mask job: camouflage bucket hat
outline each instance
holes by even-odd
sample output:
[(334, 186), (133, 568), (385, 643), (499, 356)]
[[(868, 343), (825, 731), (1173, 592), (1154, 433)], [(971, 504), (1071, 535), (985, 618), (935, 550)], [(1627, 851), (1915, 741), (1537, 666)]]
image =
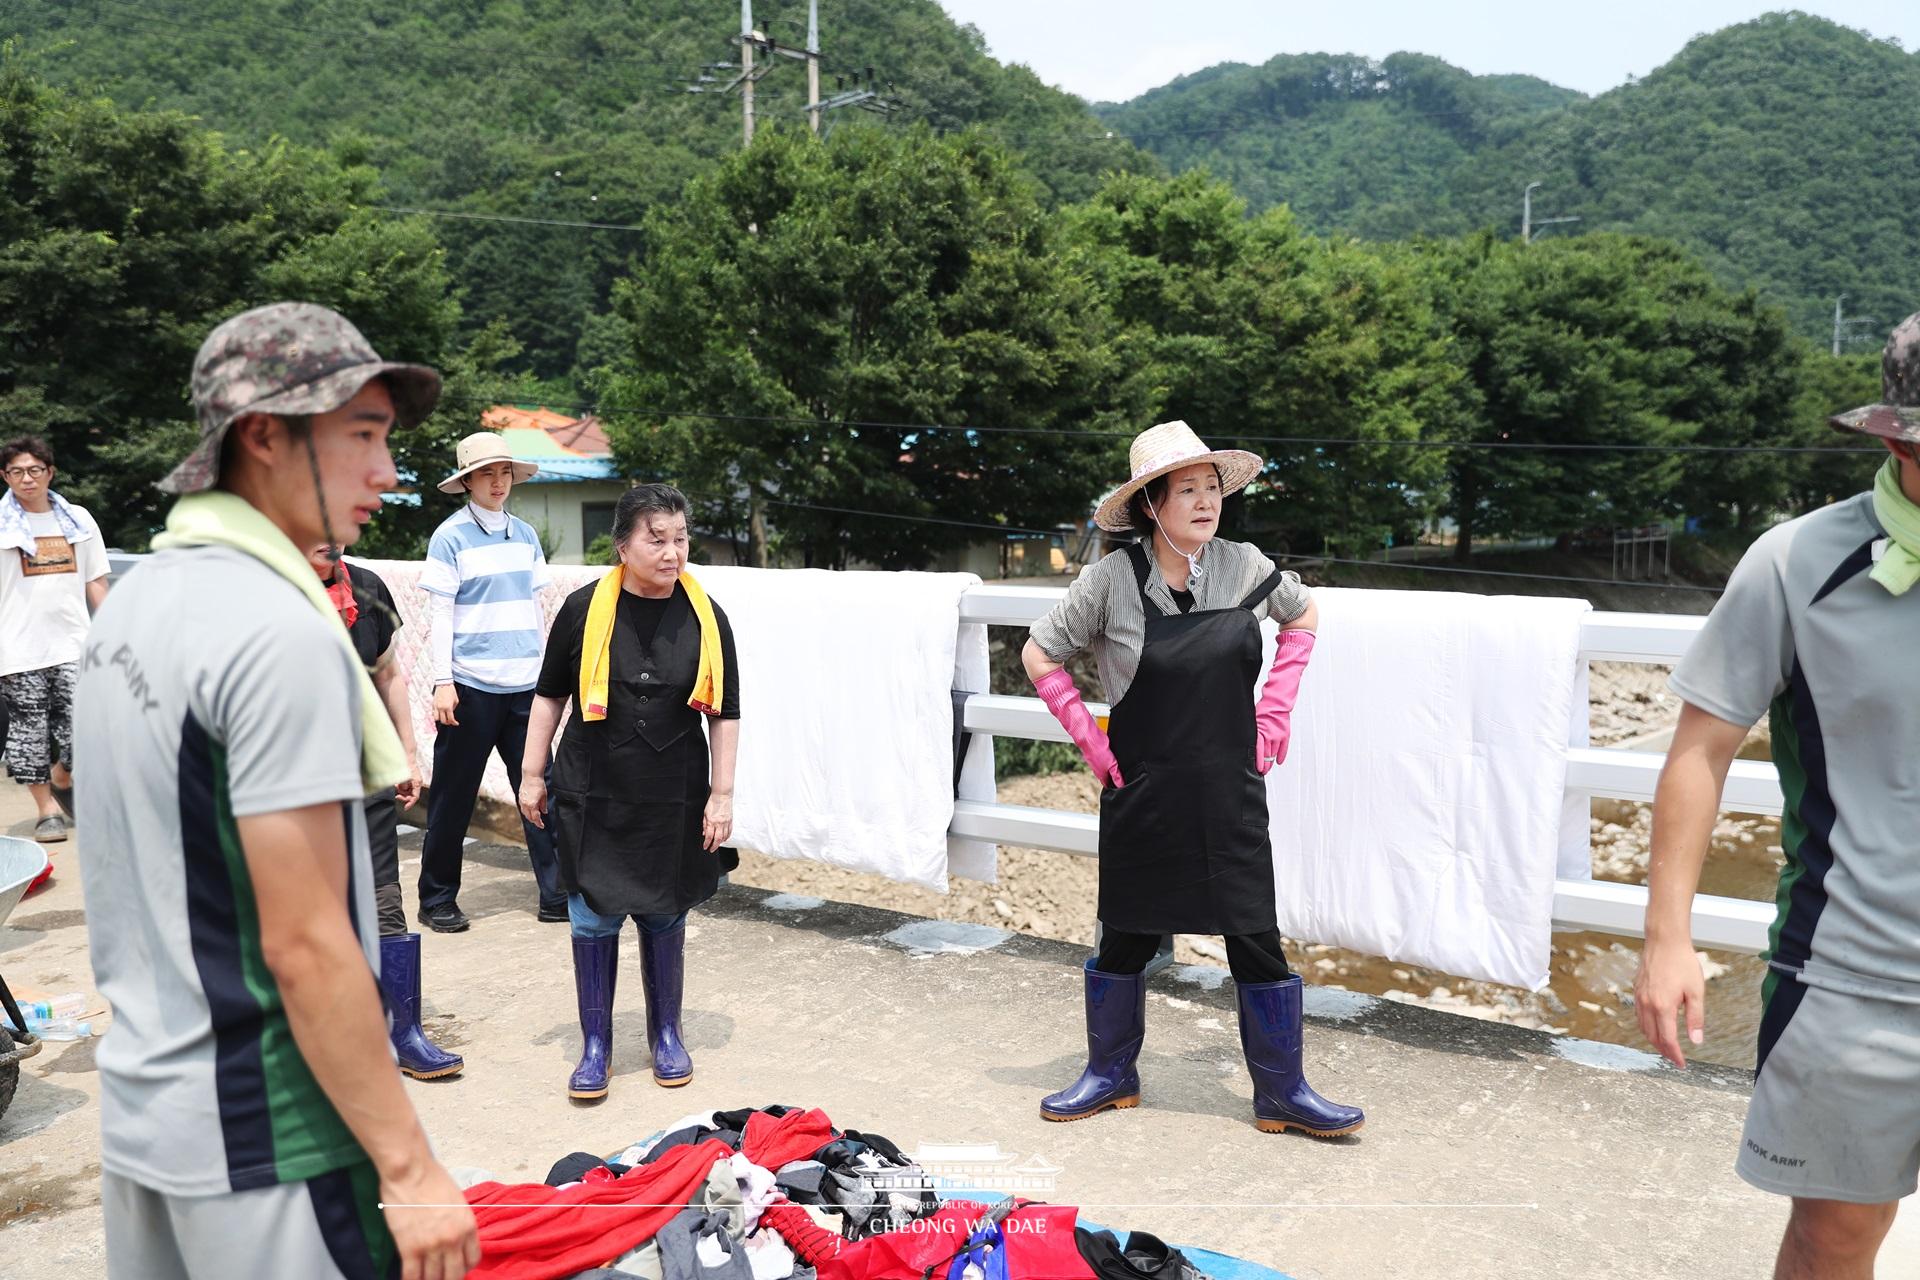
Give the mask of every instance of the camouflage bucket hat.
[(1834, 428), (1861, 432), (1895, 440), (1920, 443), (1920, 312), (1908, 317), (1895, 328), (1883, 350), (1882, 363), (1883, 394), (1881, 402), (1857, 408), (1828, 419)]
[(192, 395), (202, 436), (196, 449), (157, 486), (165, 492), (183, 494), (209, 489), (218, 479), (220, 451), (229, 425), (246, 413), (309, 415), (329, 412), (347, 403), (372, 378), (385, 376), (393, 399), (398, 427), (414, 427), (432, 412), (440, 394), (441, 376), (428, 366), (383, 361), (356, 328), (339, 313), (311, 303), (278, 303), (248, 311), (224, 322), (208, 336), (196, 356), (192, 373)]

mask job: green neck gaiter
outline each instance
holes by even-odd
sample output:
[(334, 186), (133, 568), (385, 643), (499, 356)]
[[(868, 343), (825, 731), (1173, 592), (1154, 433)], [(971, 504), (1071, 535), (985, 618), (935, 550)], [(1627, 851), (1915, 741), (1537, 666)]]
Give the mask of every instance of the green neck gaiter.
[(1920, 507), (1907, 497), (1900, 485), (1899, 460), (1890, 457), (1877, 474), (1873, 495), (1874, 510), (1876, 517), (1891, 539), (1891, 543), (1870, 572), (1870, 577), (1899, 597), (1920, 581)]

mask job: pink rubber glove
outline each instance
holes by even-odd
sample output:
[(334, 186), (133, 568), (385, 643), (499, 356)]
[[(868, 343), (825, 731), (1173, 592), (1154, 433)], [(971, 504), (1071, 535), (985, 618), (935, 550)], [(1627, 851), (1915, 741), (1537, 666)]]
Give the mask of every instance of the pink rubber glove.
[(1081, 752), (1088, 766), (1098, 781), (1118, 788), (1124, 785), (1107, 737), (1086, 707), (1068, 671), (1063, 666), (1033, 682), (1035, 690)]
[(1274, 660), (1255, 710), (1258, 773), (1264, 775), (1286, 758), (1290, 734), (1290, 716), (1297, 702), (1299, 689), (1315, 643), (1315, 635), (1312, 631), (1297, 629), (1279, 632)]

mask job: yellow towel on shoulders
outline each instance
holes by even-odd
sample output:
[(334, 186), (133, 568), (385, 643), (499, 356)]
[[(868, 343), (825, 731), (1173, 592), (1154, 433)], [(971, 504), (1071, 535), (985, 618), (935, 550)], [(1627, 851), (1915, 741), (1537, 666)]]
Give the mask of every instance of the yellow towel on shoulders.
[[(620, 592), (623, 588), (624, 566), (615, 566), (597, 583), (588, 610), (582, 643), (578, 701), (582, 719), (589, 721), (603, 720), (606, 715), (610, 669), (610, 648)], [(700, 653), (693, 690), (687, 705), (710, 716), (719, 714), (724, 694), (725, 671), (721, 638), (711, 602), (700, 585), (689, 572), (682, 571), (678, 583), (685, 589), (700, 628)]]

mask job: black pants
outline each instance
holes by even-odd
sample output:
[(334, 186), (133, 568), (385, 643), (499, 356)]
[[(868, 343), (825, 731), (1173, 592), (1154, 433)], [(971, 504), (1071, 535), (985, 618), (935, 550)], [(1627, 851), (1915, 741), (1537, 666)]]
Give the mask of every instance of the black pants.
[(402, 935), (407, 932), (401, 888), (399, 883), (398, 826), (399, 811), (395, 790), (389, 788), (368, 796), (363, 805), (368, 834), (379, 934), (382, 938)]
[[(1235, 983), (1252, 984), (1282, 981), (1291, 976), (1278, 931), (1270, 930), (1259, 934), (1224, 937), (1230, 968)], [(1157, 952), (1162, 935), (1126, 933), (1103, 926), (1100, 947), (1094, 966), (1097, 971), (1120, 975), (1141, 973)]]
[[(428, 826), (423, 843), (419, 888), (421, 911), (456, 901), (461, 883), (464, 843), (489, 755), (499, 752), (511, 785), (517, 794), (533, 695), (531, 691), (509, 694), (489, 693), (458, 684), (457, 726), (438, 725), (434, 746), (434, 767), (428, 802)], [(523, 821), (523, 829), (542, 907), (564, 912), (566, 903), (551, 831)]]

